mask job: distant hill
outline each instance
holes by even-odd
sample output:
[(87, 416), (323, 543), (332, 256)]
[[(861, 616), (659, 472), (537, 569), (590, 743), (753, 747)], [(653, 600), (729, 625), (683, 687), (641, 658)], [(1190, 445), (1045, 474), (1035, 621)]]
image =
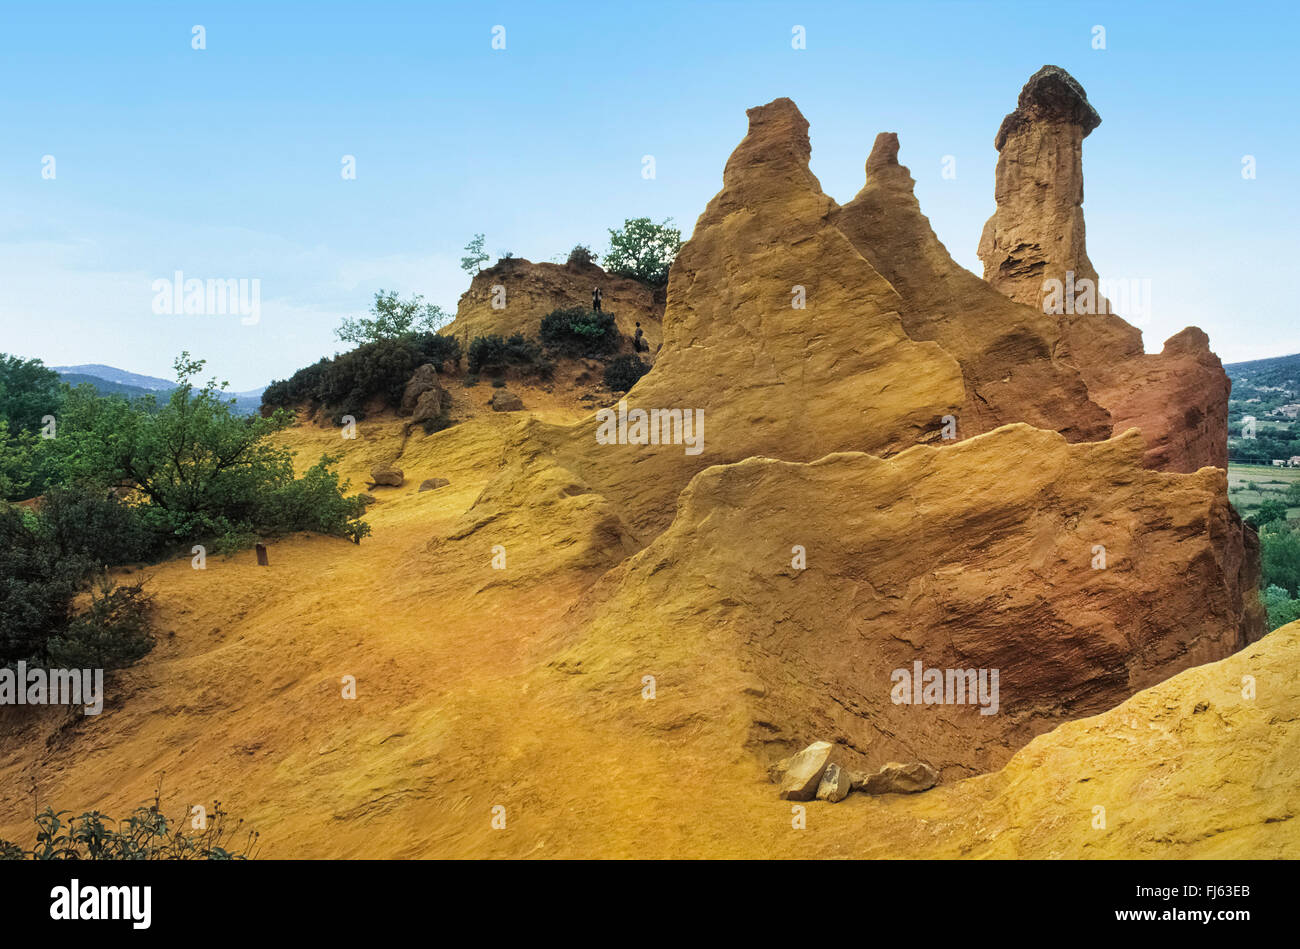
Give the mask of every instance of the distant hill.
[(161, 391), (170, 391), (174, 386), (174, 381), (135, 373), (100, 364), (86, 364), (74, 366), (58, 366), (49, 368), (63, 376), (74, 375), (90, 377), (107, 382), (156, 392)]
[(1239, 388), (1264, 389), (1264, 387), (1277, 387), (1295, 394), (1300, 394), (1300, 354), (1295, 354), (1229, 364), (1223, 366), (1233, 383), (1234, 396), (1239, 395)]
[[(51, 367), (69, 385), (90, 384), (100, 393), (106, 395), (120, 395), (130, 399), (146, 395), (154, 395), (161, 401), (174, 388), (175, 382), (131, 372), (100, 364), (87, 364), (75, 366)], [(264, 386), (256, 389), (239, 392), (228, 392), (227, 396), (235, 398), (235, 411), (246, 415), (258, 413)]]

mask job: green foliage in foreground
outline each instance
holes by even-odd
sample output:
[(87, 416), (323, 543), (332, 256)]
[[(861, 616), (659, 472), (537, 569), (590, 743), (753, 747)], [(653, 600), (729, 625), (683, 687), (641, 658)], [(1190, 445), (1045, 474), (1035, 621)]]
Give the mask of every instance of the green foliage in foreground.
[(0, 838), (0, 860), (242, 860), (255, 858), (259, 834), (255, 831), (242, 831), (243, 819), (231, 824), (219, 801), (214, 803), (211, 814), (205, 815), (202, 821), (191, 811), (171, 822), (162, 814), (160, 792), (156, 792), (153, 804), (136, 808), (133, 814), (119, 822), (95, 810), (70, 818), (70, 812), (47, 808), (34, 818), (37, 830), (35, 844), (29, 849)]
[[(292, 454), (268, 438), (292, 420), (286, 411), (261, 419), (237, 415), (214, 380), (200, 386), (193, 381), (204, 365), (184, 354), (176, 362), (178, 385), (160, 406), (153, 396), (134, 401), (101, 396), (88, 387), (66, 389), (54, 437), (14, 436), (0, 427), (0, 469), (10, 484), (41, 485), (41, 498), (23, 508), (0, 502), (0, 666), (23, 660), (42, 665), (118, 669), (137, 661), (153, 646), (148, 624), (149, 600), (141, 585), (115, 587), (103, 578), (105, 567), (153, 560), (201, 544), (216, 554), (251, 545), (258, 537), (304, 530), (361, 540), (371, 529), (361, 519), (370, 497), (347, 494), (330, 457), (323, 457), (301, 477), (295, 477)], [(73, 609), (77, 596), (89, 590), (89, 604), (79, 612)]]

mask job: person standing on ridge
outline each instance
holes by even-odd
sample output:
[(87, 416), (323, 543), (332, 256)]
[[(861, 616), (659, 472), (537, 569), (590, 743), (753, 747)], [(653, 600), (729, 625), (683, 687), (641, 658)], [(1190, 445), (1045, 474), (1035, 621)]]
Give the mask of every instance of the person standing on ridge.
[(638, 320), (636, 327), (634, 337), (634, 352), (648, 351), (648, 345), (644, 339), (644, 333)]
[(601, 301), (602, 297), (600, 288), (597, 286), (593, 288), (592, 295), (592, 308), (593, 312), (601, 312)]

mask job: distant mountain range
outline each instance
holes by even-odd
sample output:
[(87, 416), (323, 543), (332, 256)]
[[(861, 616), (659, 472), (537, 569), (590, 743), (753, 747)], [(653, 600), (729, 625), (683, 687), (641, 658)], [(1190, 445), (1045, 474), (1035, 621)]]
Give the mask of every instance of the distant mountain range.
[[(161, 399), (175, 387), (173, 381), (131, 372), (102, 364), (85, 364), (73, 366), (49, 367), (65, 381), (74, 386), (87, 382), (103, 395), (113, 394), (132, 398), (153, 394)], [(227, 396), (235, 398), (235, 409), (242, 414), (255, 414), (259, 409), (264, 386), (256, 389), (237, 392), (228, 392)]]

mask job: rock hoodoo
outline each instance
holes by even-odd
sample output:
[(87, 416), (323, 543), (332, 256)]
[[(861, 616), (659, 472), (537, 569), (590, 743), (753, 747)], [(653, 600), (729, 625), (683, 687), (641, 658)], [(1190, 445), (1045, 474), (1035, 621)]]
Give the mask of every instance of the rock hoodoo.
[[(1059, 337), (1054, 351), (1085, 380), (1090, 397), (1110, 413), (1113, 435), (1138, 427), (1147, 445), (1143, 463), (1155, 469), (1189, 472), (1206, 465), (1226, 468), (1228, 379), (1202, 331), (1190, 326), (1169, 340), (1161, 354), (1144, 355), (1141, 331), (1125, 321), (1102, 295), (1098, 275), (1086, 253), (1083, 209), (1082, 140), (1102, 122), (1079, 83), (1059, 66), (1044, 66), (1023, 86), (1016, 109), (1004, 119), (994, 141), (999, 153), (995, 176), (996, 211), (985, 226), (977, 251), (985, 265), (984, 279), (1008, 297), (1038, 311), (1058, 309)], [(1092, 291), (1086, 306), (1052, 306), (1048, 281), (1074, 287), (1088, 281)]]

